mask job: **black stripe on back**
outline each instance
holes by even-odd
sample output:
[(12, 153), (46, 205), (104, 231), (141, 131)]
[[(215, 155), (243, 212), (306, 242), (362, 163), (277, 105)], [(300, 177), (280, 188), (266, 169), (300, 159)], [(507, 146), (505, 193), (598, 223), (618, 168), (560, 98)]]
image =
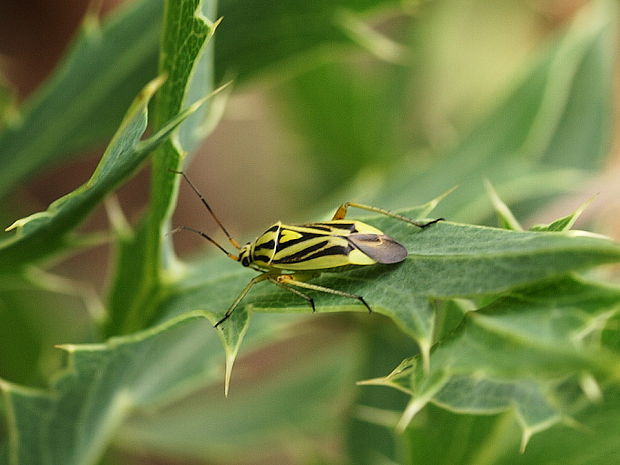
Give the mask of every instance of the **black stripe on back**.
[(253, 257), (253, 261), (260, 261), (266, 263), (268, 263), (271, 257), (263, 255), (256, 255)]
[(320, 250), (313, 254), (304, 258), (307, 260), (310, 260), (330, 255), (343, 255), (347, 256), (353, 249), (351, 245), (344, 246), (335, 245), (330, 247)]
[(283, 243), (279, 242), (279, 236), (278, 239), (278, 244), (277, 248), (276, 253), (280, 251), (284, 250), (289, 247), (298, 244), (307, 240), (315, 239), (321, 237), (327, 237), (323, 234), (319, 234), (304, 232), (294, 231), (302, 235), (301, 237), (294, 239), (289, 240)]
[[(276, 264), (287, 263), (293, 263), (303, 261), (307, 255), (320, 249), (324, 247), (328, 244), (328, 240), (326, 240), (305, 248), (295, 253), (285, 257), (279, 260), (275, 260), (272, 262)], [(285, 250), (289, 243), (287, 243), (283, 248), (277, 251)]]
[(274, 240), (273, 239), (266, 242), (255, 246), (254, 250), (267, 249), (271, 250), (274, 248), (275, 244)]
[(332, 231), (333, 228), (332, 228), (325, 224), (321, 223), (311, 223), (307, 224), (304, 224), (299, 226), (306, 228), (310, 228), (328, 232)]
[(358, 232), (355, 226), (355, 223), (339, 223), (333, 224), (335, 223), (324, 222), (326, 223), (314, 223), (307, 226), (312, 227), (317, 227), (319, 230), (319, 226), (324, 226), (331, 230), (336, 229), (345, 230), (353, 233)]

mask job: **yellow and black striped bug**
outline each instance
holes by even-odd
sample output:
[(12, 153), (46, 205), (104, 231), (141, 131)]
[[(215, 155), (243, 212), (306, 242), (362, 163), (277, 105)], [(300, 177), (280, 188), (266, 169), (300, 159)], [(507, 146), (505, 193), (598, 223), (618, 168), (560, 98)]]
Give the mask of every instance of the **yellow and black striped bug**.
[(401, 262), (407, 257), (408, 252), (404, 246), (397, 241), (376, 228), (357, 220), (345, 220), (347, 209), (353, 207), (388, 216), (408, 223), (422, 229), (442, 220), (441, 218), (424, 223), (420, 223), (383, 209), (351, 202), (346, 202), (339, 207), (330, 221), (312, 223), (297, 225), (287, 225), (279, 221), (270, 227), (254, 241), (241, 246), (228, 232), (219, 220), (205, 199), (183, 171), (173, 172), (182, 175), (192, 189), (197, 195), (226, 236), (231, 245), (238, 250), (238, 255), (232, 254), (205, 233), (187, 226), (179, 226), (170, 233), (185, 230), (198, 234), (209, 241), (221, 250), (230, 258), (262, 273), (250, 280), (223, 316), (214, 326), (217, 327), (227, 320), (241, 301), (254, 285), (262, 281), (269, 281), (306, 300), (315, 312), (314, 299), (294, 287), (333, 294), (358, 300), (371, 313), (371, 308), (362, 296), (312, 284), (305, 281), (318, 276), (323, 270), (332, 272), (351, 267), (378, 264), (393, 264)]

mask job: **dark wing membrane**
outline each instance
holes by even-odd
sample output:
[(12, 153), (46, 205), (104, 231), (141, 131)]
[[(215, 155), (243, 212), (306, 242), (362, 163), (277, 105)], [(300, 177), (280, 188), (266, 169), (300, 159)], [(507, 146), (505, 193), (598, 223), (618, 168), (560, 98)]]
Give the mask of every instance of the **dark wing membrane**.
[(385, 264), (389, 264), (401, 262), (407, 257), (408, 253), (407, 249), (394, 239), (386, 235), (368, 234), (351, 234), (345, 237), (355, 247), (378, 263)]

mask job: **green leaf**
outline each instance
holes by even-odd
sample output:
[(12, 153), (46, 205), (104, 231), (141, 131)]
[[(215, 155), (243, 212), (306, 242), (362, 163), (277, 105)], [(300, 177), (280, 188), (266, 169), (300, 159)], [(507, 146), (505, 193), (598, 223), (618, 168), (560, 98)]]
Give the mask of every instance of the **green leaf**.
[[(341, 424), (354, 397), (357, 360), (359, 356), (360, 339), (358, 334), (332, 320), (331, 324), (288, 327), (286, 339), (279, 341), (264, 341), (237, 366), (237, 378), (230, 398), (222, 399), (220, 382), (165, 407), (135, 413), (120, 430), (114, 444), (130, 453), (138, 448), (163, 457), (180, 457), (217, 463), (235, 463), (246, 459), (270, 458), (272, 450), (284, 450), (296, 456), (320, 455), (321, 443), (334, 440), (340, 433)], [(270, 353), (270, 363), (256, 370), (256, 357), (261, 358), (261, 354)]]
[[(419, 416), (414, 419), (410, 427), (404, 434), (403, 441), (406, 445), (403, 449), (401, 464), (414, 465), (422, 463), (432, 463), (438, 465), (452, 465), (457, 463), (461, 465), (488, 464), (494, 464), (498, 465), (513, 462), (497, 460), (497, 456), (504, 453), (508, 459), (513, 460), (522, 455), (517, 451), (518, 439), (518, 431), (513, 419), (509, 414), (490, 416), (478, 416), (462, 414), (455, 414), (430, 404)], [(445, 442), (447, 437), (452, 439), (449, 443)], [(527, 449), (525, 456), (529, 455), (530, 449)]]
[[(401, 392), (392, 389), (370, 388), (358, 387), (356, 405), (347, 425), (347, 429), (344, 435), (347, 439), (347, 455), (351, 463), (372, 465), (377, 463), (377, 457), (385, 457), (395, 463), (401, 463), (396, 456), (400, 446), (397, 436), (395, 437), (393, 425), (397, 422), (408, 396)], [(357, 381), (381, 376), (394, 365), (395, 361), (399, 360), (411, 353), (412, 346), (410, 338), (387, 321), (371, 321), (365, 324), (366, 316), (362, 315), (355, 319), (362, 326), (364, 338), (359, 351), (363, 363)]]
[(558, 219), (547, 225), (535, 225), (530, 228), (530, 230), (535, 231), (567, 231), (571, 229), (579, 217), (583, 212), (590, 204), (594, 200), (594, 196), (592, 198), (580, 205), (575, 211), (568, 215)]
[[(151, 330), (98, 345), (69, 346), (69, 371), (54, 384), (55, 396), (24, 390), (7, 382), (2, 383), (10, 423), (12, 457), (23, 458), (23, 463), (45, 463), (46, 444), (57, 445), (51, 451), (56, 462), (70, 465), (86, 459), (93, 461), (98, 457), (114, 430), (134, 408), (156, 404), (164, 405), (192, 385), (221, 377), (213, 369), (215, 358), (204, 354), (215, 354), (214, 337), (204, 337), (215, 331), (206, 324), (185, 324), (191, 320), (206, 317), (206, 311), (222, 313), (251, 274), (236, 264), (217, 260), (170, 286), (173, 291), (158, 312), (172, 319)], [(558, 268), (552, 271), (561, 274), (570, 269), (617, 257), (617, 247), (605, 240), (572, 236), (564, 233), (527, 233), (440, 223), (421, 231), (393, 220), (376, 217), (368, 220), (404, 242), (416, 253), (399, 268), (407, 269), (421, 256), (441, 256), (442, 249), (448, 258), (462, 254), (472, 247), (471, 257), (485, 253), (483, 244), (497, 234), (507, 243), (510, 256), (519, 256), (520, 249), (533, 253), (542, 249), (544, 243), (554, 252)], [(540, 351), (517, 367), (519, 373), (532, 369), (532, 358), (542, 374), (549, 363), (562, 360), (568, 365), (576, 360), (591, 369), (591, 355), (577, 350), (564, 357), (551, 329), (569, 327), (575, 334), (587, 336), (589, 330), (595, 331), (612, 304), (617, 307), (618, 292), (585, 286), (578, 292), (570, 286), (549, 291), (554, 298), (563, 297), (556, 305), (572, 304), (581, 312), (580, 300), (586, 302), (596, 299), (595, 312), (585, 317), (576, 311), (550, 323), (549, 329), (530, 323), (541, 319), (532, 317), (532, 311), (546, 311), (544, 285), (540, 287), (540, 298), (530, 290), (520, 290), (527, 297), (519, 297), (518, 290), (525, 278), (517, 273), (531, 270), (529, 266), (512, 275), (513, 280), (500, 283), (502, 288), (516, 284), (517, 289), (509, 299), (522, 303), (522, 307), (509, 312), (500, 303), (479, 312), (471, 324), (479, 331), (487, 331), (501, 340), (501, 334), (480, 323), (492, 318), (495, 313), (508, 313), (501, 321), (508, 330), (537, 331), (530, 339), (538, 342)], [(363, 280), (352, 271), (323, 278), (325, 283), (340, 288), (334, 282), (358, 286), (371, 304), (381, 300), (377, 312), (400, 304), (404, 286), (410, 286), (417, 278), (416, 274), (401, 275), (395, 283), (388, 267), (365, 267)], [(270, 287), (249, 295), (246, 308), (292, 312), (297, 311), (309, 312), (305, 305)], [(509, 345), (502, 347), (490, 340), (486, 359), (461, 347), (455, 349), (458, 360), (456, 367), (462, 370), (479, 368), (479, 364), (492, 362), (499, 350), (511, 354), (510, 363), (518, 357)], [(364, 310), (330, 295), (317, 296), (317, 311)], [(464, 243), (454, 244), (439, 240), (443, 233), (462, 231)], [(500, 261), (499, 245), (488, 241), (489, 255)], [(68, 419), (78, 416), (84, 420), (68, 434), (60, 425), (78, 425)], [(450, 369), (455, 365), (431, 359), (431, 371), (441, 367)], [(579, 249), (591, 251), (594, 260), (579, 260)], [(596, 365), (604, 365), (609, 358), (604, 352), (598, 352)], [(206, 310), (173, 316), (193, 308)], [(578, 257), (563, 264), (562, 255)], [(441, 375), (437, 387), (448, 386)], [(38, 420), (39, 430), (27, 426)], [(398, 312), (416, 312), (410, 306)], [(558, 375), (555, 370), (546, 369), (547, 374)], [(435, 238), (424, 237), (435, 231)], [(437, 271), (430, 269), (428, 279)], [(90, 398), (99, 400), (95, 402), (82, 401)], [(476, 293), (477, 285), (468, 292)], [(441, 353), (438, 348), (431, 357)], [(489, 267), (495, 270), (490, 259)], [(536, 307), (539, 299), (541, 310)]]
[(204, 313), (194, 311), (151, 330), (125, 338), (113, 339), (104, 344), (62, 346), (68, 353), (67, 369), (56, 380), (49, 392), (29, 389), (0, 380), (0, 387), (7, 411), (9, 432), (9, 464), (45, 464), (84, 465), (96, 463), (115, 430), (133, 409), (159, 401), (179, 388), (180, 382), (188, 382), (193, 377), (206, 377), (212, 371), (211, 364), (214, 360), (204, 356), (205, 339), (191, 333), (208, 331), (208, 325), (198, 325), (194, 320), (204, 318)]
[[(226, 370), (224, 380), (224, 392), (227, 398), (229, 392), (233, 366), (238, 354), (245, 335), (249, 327), (249, 314), (243, 310), (231, 316), (227, 321), (228, 322), (218, 333), (221, 339), (226, 355)], [(212, 313), (208, 313), (211, 324), (215, 325), (221, 317)]]
[[(441, 465), (451, 465), (456, 463), (464, 465), (485, 464), (537, 465), (574, 464), (608, 465), (620, 454), (618, 422), (620, 396), (617, 389), (612, 389), (607, 394), (604, 404), (590, 404), (575, 416), (579, 424), (562, 425), (540, 432), (532, 439), (524, 453), (518, 452), (519, 433), (510, 413), (497, 416), (478, 416), (451, 413), (431, 405), (417, 417), (405, 434), (405, 456), (399, 463), (411, 464), (430, 463)], [(446, 445), (446, 437), (454, 439)]]
[(451, 196), (442, 205), (441, 214), (453, 220), (484, 221), (492, 214), (487, 197), (481, 188), (481, 180), (486, 177), (491, 181), (506, 203), (519, 213), (513, 206), (527, 204), (528, 210), (551, 196), (571, 189), (598, 168), (609, 149), (612, 114), (608, 105), (611, 100), (615, 34), (616, 2), (603, 0), (588, 3), (561, 36), (555, 38), (524, 71), (522, 76), (483, 120), (479, 122), (452, 148), (435, 157), (436, 161), (421, 171), (419, 164), (407, 163), (397, 167), (386, 175), (386, 192), (377, 200), (380, 204), (408, 202), (459, 184), (459, 195)]
[[(404, 331), (417, 341), (424, 357), (428, 354), (433, 338), (435, 316), (431, 299), (483, 296), (510, 291), (538, 281), (564, 275), (572, 271), (620, 260), (620, 246), (608, 240), (571, 233), (547, 233), (519, 232), (483, 227), (441, 222), (423, 230), (389, 218), (377, 216), (363, 219), (404, 244), (411, 253), (402, 264), (367, 266), (336, 273), (326, 272), (311, 282), (319, 285), (363, 296), (374, 311), (389, 316)], [(189, 310), (197, 308), (222, 315), (236, 297), (252, 275), (247, 269), (231, 270), (236, 265), (232, 264), (220, 273), (206, 273), (197, 268), (181, 279), (192, 283), (184, 286), (179, 283), (170, 289), (175, 308)], [(242, 311), (243, 306), (259, 311), (310, 312), (306, 302), (268, 283), (258, 283), (242, 302), (237, 311)], [(352, 311), (367, 311), (358, 301), (326, 294), (309, 292), (315, 299), (317, 312)], [(416, 210), (402, 212), (405, 216), (414, 217)]]
[[(133, 332), (153, 322), (157, 316), (157, 303), (164, 291), (164, 276), (176, 263), (168, 238), (163, 238), (163, 233), (169, 229), (168, 225), (176, 200), (180, 177), (171, 171), (180, 169), (186, 154), (205, 133), (201, 130), (205, 117), (204, 113), (180, 129), (178, 137), (166, 143), (154, 154), (149, 207), (142, 222), (133, 236), (119, 237), (120, 246), (117, 261), (120, 272), (115, 276), (110, 293), (108, 319), (106, 329), (108, 335)], [(154, 111), (155, 128), (159, 128), (167, 119), (195, 97), (196, 91), (211, 88), (212, 58), (208, 49), (208, 44), (218, 24), (210, 22), (206, 15), (212, 14), (210, 2), (199, 0), (166, 1), (165, 20), (162, 36), (160, 72), (166, 74), (168, 78), (157, 98)]]
[(2, 74), (0, 72), (0, 130), (4, 129), (5, 125), (10, 124), (14, 124), (17, 118), (17, 96), (15, 91)]
[(329, 192), (342, 187), (362, 169), (369, 166), (382, 173), (391, 160), (402, 155), (406, 149), (396, 143), (394, 134), (402, 117), (398, 111), (397, 103), (391, 104), (390, 95), (395, 93), (388, 69), (360, 71), (361, 66), (355, 61), (339, 60), (335, 63), (323, 63), (289, 80), (283, 87), (285, 110), (289, 110), (286, 119), (294, 122), (296, 131), (305, 135), (306, 146), (304, 152), (314, 163), (316, 171), (321, 175), (315, 188)]
[[(117, 127), (131, 99), (156, 74), (163, 1), (137, 0), (113, 13), (100, 27), (94, 14), (87, 16), (78, 35), (52, 76), (22, 107), (18, 118), (0, 134), (0, 197), (4, 196), (25, 179), (46, 166), (109, 138)], [(247, 5), (234, 0), (220, 1), (222, 13), (226, 19), (217, 51), (218, 77), (233, 75), (239, 81), (247, 80), (275, 65), (288, 61), (292, 67), (305, 66), (306, 60), (299, 56), (321, 46), (337, 43), (350, 44), (350, 40), (333, 19), (341, 7), (359, 11), (377, 4), (369, 0), (352, 0), (325, 3), (319, 7), (300, 1), (283, 3), (266, 0), (252, 3), (253, 14), (248, 15)], [(213, 70), (197, 75), (196, 82), (210, 83)], [(213, 9), (208, 17), (212, 18), (216, 1), (204, 2), (205, 9)], [(205, 95), (209, 90), (204, 90), (197, 95)]]
[(431, 402), (455, 412), (481, 414), (489, 414), (514, 409), (523, 432), (522, 448), (534, 433), (543, 430), (574, 413), (576, 405), (584, 405), (578, 382), (586, 395), (592, 396), (597, 390), (587, 387), (593, 380), (592, 375), (602, 382), (617, 384), (620, 379), (620, 355), (601, 346), (599, 334), (606, 322), (620, 310), (620, 290), (569, 278), (563, 278), (514, 291), (475, 312), (467, 313), (463, 322), (456, 332), (433, 348), (430, 359), (430, 370), (426, 372), (414, 361), (385, 379), (375, 380), (375, 384), (396, 385), (409, 391), (412, 397), (400, 423), (403, 428), (427, 403)]
[(52, 203), (46, 211), (37, 213), (17, 221), (7, 229), (16, 231), (12, 237), (0, 243), (0, 273), (11, 273), (34, 261), (40, 261), (73, 245), (74, 240), (69, 235), (104, 197), (113, 190), (123, 181), (130, 177), (153, 150), (167, 139), (177, 126), (188, 116), (197, 109), (197, 105), (190, 107), (174, 117), (155, 134), (147, 139), (140, 140), (147, 126), (149, 101), (163, 80), (157, 79), (148, 84), (132, 105), (90, 179), (80, 187)]
[(333, 50), (339, 44), (346, 45), (352, 42), (340, 24), (339, 17), (343, 10), (364, 11), (384, 4), (388, 6), (388, 1), (362, 0), (340, 0), (335, 2), (327, 1), (309, 3), (301, 0), (282, 2), (275, 0), (255, 0), (252, 4), (252, 13), (248, 15), (248, 4), (234, 0), (220, 0), (221, 12), (224, 19), (218, 42), (215, 59), (218, 64), (220, 76), (233, 72), (239, 81), (243, 81), (276, 66), (279, 71), (288, 65), (292, 72), (298, 69), (307, 69), (308, 63), (313, 61), (309, 51), (326, 49), (328, 45)]
[[(243, 446), (280, 445), (296, 433), (294, 444), (304, 443), (308, 435), (339, 434), (339, 407), (329, 399), (351, 396), (351, 358), (359, 352), (375, 351), (388, 358), (383, 344), (353, 343), (336, 338), (305, 364), (296, 358), (293, 369), (277, 378), (264, 394), (257, 391), (258, 383), (240, 384), (239, 368), (260, 367), (264, 351), (236, 369), (230, 401), (220, 404), (222, 372), (218, 336), (223, 337), (229, 372), (243, 340), (244, 350), (255, 341), (254, 329), (277, 324), (301, 312), (316, 320), (305, 302), (267, 283), (258, 285), (219, 333), (203, 318), (214, 320), (225, 311), (254, 273), (222, 258), (187, 265), (177, 262), (162, 238), (179, 181), (168, 173), (204, 134), (205, 115), (199, 115), (179, 132), (173, 148), (155, 162), (153, 206), (137, 233), (119, 230), (120, 258), (112, 289), (112, 320), (107, 333), (129, 332), (157, 323), (153, 329), (95, 345), (67, 346), (69, 367), (52, 383), (50, 391), (30, 390), (1, 380), (0, 422), (0, 463), (71, 464), (97, 461), (116, 431), (125, 436), (117, 440), (125, 450), (133, 439), (157, 453), (187, 454), (190, 459), (237, 460), (232, 454)], [(372, 217), (369, 221), (406, 244), (411, 256), (401, 265), (365, 267), (340, 273), (324, 273), (315, 283), (364, 295), (376, 312), (386, 314), (403, 330), (406, 351), (390, 363), (417, 352), (412, 339), (418, 340), (425, 363), (418, 363), (419, 356), (400, 367), (392, 383), (415, 397), (408, 413), (430, 401), (456, 410), (490, 415), (507, 410), (498, 421), (472, 422), (491, 437), (473, 434), (459, 452), (459, 423), (433, 444), (441, 449), (420, 462), (463, 463), (528, 462), (493, 449), (505, 444), (518, 451), (514, 433), (506, 439), (499, 433), (513, 425), (515, 411), (527, 435), (572, 416), (594, 427), (600, 437), (579, 449), (574, 443), (566, 446), (580, 462), (594, 463), (606, 451), (617, 452), (616, 427), (607, 415), (614, 415), (618, 364), (618, 291), (568, 277), (573, 271), (619, 261), (619, 245), (583, 232), (520, 232), (443, 222), (421, 231), (391, 219)], [(510, 202), (536, 200), (569, 185), (586, 171), (584, 146), (601, 147), (609, 110), (600, 100), (609, 97), (609, 83), (599, 73), (610, 72), (609, 50), (598, 45), (611, 43), (613, 35), (601, 25), (614, 16), (614, 6), (599, 11), (591, 24), (561, 44), (540, 60), (539, 74), (527, 75), (511, 107), (504, 102), (490, 123), (469, 149), (481, 158), (454, 157), (437, 172), (399, 167), (389, 200), (377, 204), (390, 207), (399, 202), (410, 204), (413, 189), (423, 197), (459, 182), (463, 188), (442, 213), (482, 218), (489, 213), (490, 202), (478, 192), (485, 171)], [(168, 1), (174, 11), (163, 43), (166, 57), (178, 63), (165, 70), (178, 85), (165, 91), (157, 111), (158, 126), (206, 91), (192, 88), (192, 83), (210, 85), (210, 51), (199, 41), (206, 23), (192, 9), (199, 3)], [(332, 44), (333, 19), (325, 12), (287, 17), (278, 13), (294, 6), (258, 2), (253, 19), (246, 19), (244, 29), (218, 39), (224, 48), (246, 43), (259, 73), (275, 62), (282, 64), (291, 41), (274, 41), (259, 50), (249, 48), (270, 34), (289, 31), (296, 51), (312, 49), (317, 43)], [(365, 311), (357, 302), (329, 295), (315, 294), (318, 312)], [(438, 334), (437, 315), (447, 308), (471, 311), (457, 331)], [(541, 149), (542, 155), (513, 148), (573, 149), (569, 169), (558, 171), (563, 161)], [(391, 150), (399, 144), (370, 137), (388, 132), (372, 128), (359, 146)], [(177, 413), (175, 401), (204, 386), (212, 388), (203, 401), (188, 400)], [(386, 318), (363, 314), (353, 319), (368, 327), (388, 322)], [(72, 226), (66, 226), (57, 252), (70, 243)], [(37, 235), (38, 217), (23, 227), (22, 233)], [(245, 17), (249, 11), (231, 0), (223, 2)], [(411, 217), (427, 217), (429, 212), (420, 208), (404, 212)], [(379, 412), (353, 410), (363, 418), (380, 418)], [(568, 217), (548, 229), (567, 229), (572, 221)], [(389, 447), (364, 448), (364, 452), (389, 454)], [(561, 458), (562, 440), (558, 434), (552, 448)], [(243, 53), (231, 53), (220, 61), (246, 59)], [(341, 4), (317, 6), (329, 14)], [(194, 32), (182, 48), (183, 29)], [(464, 174), (464, 181), (449, 179), (456, 170)], [(538, 463), (553, 460), (539, 450)], [(291, 411), (297, 415), (295, 425), (286, 424)], [(388, 115), (385, 125), (400, 119), (398, 114)], [(306, 55), (295, 57), (297, 62), (313, 63)], [(1, 310), (18, 312), (9, 301)], [(367, 114), (360, 112), (354, 121), (362, 123)], [(298, 5), (294, 13), (316, 6)], [(119, 426), (134, 413), (129, 427)], [(577, 127), (579, 117), (593, 119)], [(348, 351), (342, 357), (330, 345)], [(242, 81), (255, 71), (242, 70)], [(599, 92), (591, 103), (587, 92)], [(376, 389), (400, 396), (401, 391)], [(432, 341), (441, 341), (430, 355)], [(256, 314), (273, 311), (292, 315)], [(224, 8), (225, 27), (231, 17)], [(354, 94), (349, 108), (357, 108)], [(369, 463), (384, 457), (368, 456)], [(289, 353), (276, 345), (277, 354)], [(202, 431), (211, 433), (201, 442)], [(486, 439), (480, 450), (471, 450)]]
[[(620, 449), (618, 441), (620, 434), (617, 419), (620, 414), (620, 393), (616, 387), (607, 391), (603, 404), (589, 404), (575, 417), (580, 424), (574, 425), (563, 425), (541, 433), (531, 441), (525, 454), (514, 454), (510, 457), (507, 453), (501, 454), (497, 451), (498, 463), (510, 463), (516, 465), (550, 465), (559, 463), (572, 464), (606, 465), (615, 461), (616, 457), (620, 456)], [(585, 428), (579, 426), (584, 424)]]
[[(549, 233), (517, 232), (487, 227), (460, 224), (443, 221), (423, 230), (385, 217), (368, 217), (363, 220), (377, 227), (406, 246), (410, 253), (402, 265), (361, 267), (346, 273), (348, 279), (354, 276), (383, 277), (398, 282), (404, 279), (405, 285), (399, 286), (415, 294), (440, 298), (464, 297), (502, 292), (544, 279), (565, 274), (571, 271), (617, 261), (620, 257), (620, 246), (612, 241), (585, 232)], [(332, 279), (344, 274), (332, 274)], [(402, 211), (403, 215), (408, 216), (408, 211)]]
[(509, 208), (502, 200), (497, 193), (489, 180), (485, 180), (485, 186), (488, 194), (491, 199), (500, 223), (500, 227), (507, 229), (518, 231), (523, 231), (522, 227)]
[(157, 43), (159, 39), (158, 19), (161, 15), (161, 2), (157, 1), (134, 2), (114, 13), (100, 27), (94, 11), (89, 11), (75, 40), (54, 73), (38, 91), (24, 103), (17, 119), (0, 133), (0, 197), (4, 196), (27, 177), (58, 160), (109, 138), (118, 126), (131, 101), (144, 85), (156, 76)]
[(549, 61), (549, 77), (555, 84), (554, 89), (549, 88), (544, 95), (536, 124), (530, 132), (525, 149), (537, 148), (530, 153), (541, 153), (543, 162), (555, 166), (571, 166), (589, 171), (600, 167), (610, 148), (612, 129), (612, 109), (609, 97), (613, 88), (613, 72), (616, 43), (612, 38), (617, 36), (618, 2), (607, 0), (599, 0), (585, 6), (579, 14)]
[[(67, 355), (64, 369), (56, 374), (48, 389), (29, 389), (0, 379), (0, 392), (8, 433), (7, 437), (0, 436), (0, 450), (8, 450), (9, 465), (25, 464), (36, 465), (86, 465), (96, 463), (125, 420), (135, 414), (134, 420), (140, 425), (140, 412), (152, 412), (181, 400), (199, 388), (214, 386), (206, 400), (207, 404), (215, 406), (223, 399), (220, 343), (205, 311), (184, 312), (149, 330), (127, 336), (113, 338), (101, 344), (61, 345)], [(280, 318), (278, 322), (257, 318), (246, 340), (246, 348), (262, 349), (277, 342), (282, 335), (291, 332), (290, 325), (300, 319)], [(340, 384), (351, 376), (351, 371), (343, 371), (343, 363), (336, 363), (338, 352), (329, 352), (333, 361), (319, 370), (321, 380), (330, 379), (332, 383)], [(276, 389), (275, 398), (286, 393), (291, 403), (298, 401), (299, 383), (288, 386), (276, 381), (270, 389)], [(219, 406), (212, 418), (225, 427), (227, 423), (228, 402)], [(247, 413), (247, 397), (237, 394), (231, 397), (239, 403), (238, 414)], [(322, 365), (312, 364), (301, 369), (301, 380), (312, 380), (313, 369)], [(322, 391), (316, 389), (317, 402), (333, 394), (328, 382)], [(128, 429), (148, 442), (149, 429), (158, 427), (154, 424), (142, 432), (135, 431), (135, 424)], [(255, 436), (260, 437), (262, 432), (262, 416), (257, 414)], [(305, 424), (313, 425), (313, 409), (303, 416)], [(221, 453), (218, 444), (210, 442), (214, 452)], [(352, 342), (344, 336), (341, 344), (347, 345)], [(330, 417), (329, 409), (323, 409), (325, 416)], [(333, 369), (338, 369), (338, 376), (333, 376)]]
[[(47, 377), (59, 367), (61, 362), (60, 354), (52, 346), (62, 340), (83, 341), (93, 337), (93, 317), (99, 316), (101, 308), (90, 306), (91, 313), (86, 313), (84, 308), (87, 298), (91, 298), (95, 291), (83, 285), (80, 289), (70, 280), (42, 272), (30, 266), (25, 273), (2, 277), (0, 289), (0, 364), (0, 372), (5, 379), (31, 386), (41, 386), (47, 384)], [(45, 302), (44, 309), (41, 302)]]

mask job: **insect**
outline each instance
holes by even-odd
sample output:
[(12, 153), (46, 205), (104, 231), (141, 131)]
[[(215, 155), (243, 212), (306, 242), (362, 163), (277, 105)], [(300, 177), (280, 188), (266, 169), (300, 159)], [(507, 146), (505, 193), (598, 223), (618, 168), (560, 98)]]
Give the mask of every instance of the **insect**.
[(303, 292), (298, 288), (333, 294), (357, 300), (371, 312), (371, 308), (362, 296), (306, 282), (324, 271), (334, 272), (353, 266), (363, 266), (377, 264), (395, 264), (403, 261), (408, 254), (407, 249), (397, 241), (376, 228), (360, 221), (345, 219), (349, 206), (388, 216), (405, 222), (422, 229), (444, 219), (440, 218), (424, 223), (420, 223), (383, 209), (347, 201), (338, 208), (330, 221), (312, 223), (297, 225), (288, 225), (279, 221), (271, 226), (255, 240), (242, 246), (232, 237), (217, 217), (205, 199), (183, 171), (172, 171), (183, 177), (205, 206), (232, 246), (238, 251), (237, 255), (231, 253), (205, 233), (188, 226), (179, 226), (170, 232), (174, 233), (181, 230), (189, 231), (201, 236), (216, 246), (230, 258), (261, 273), (250, 280), (214, 327), (218, 327), (228, 319), (253, 286), (262, 281), (268, 281), (306, 300), (314, 312), (316, 311), (314, 299)]

